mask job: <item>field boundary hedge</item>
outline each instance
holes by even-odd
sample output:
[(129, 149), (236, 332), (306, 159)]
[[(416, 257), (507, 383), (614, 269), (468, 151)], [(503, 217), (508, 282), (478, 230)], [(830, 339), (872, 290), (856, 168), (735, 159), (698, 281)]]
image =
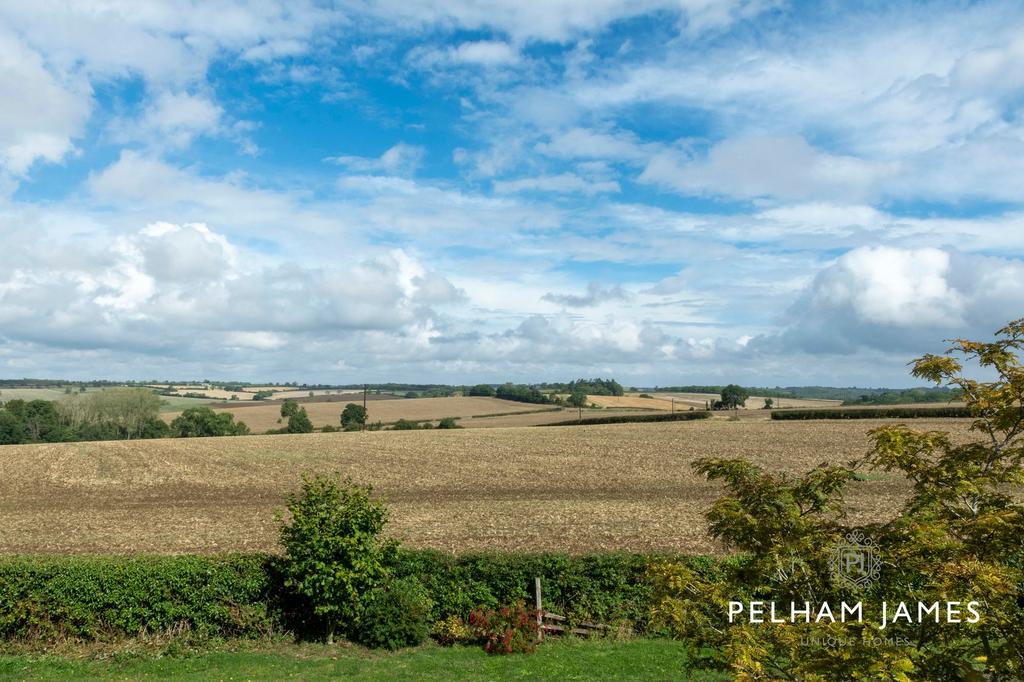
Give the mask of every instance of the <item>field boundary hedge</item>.
[[(85, 556), (17, 556), (0, 558), (0, 640), (44, 643), (65, 640), (110, 641), (147, 634), (177, 632), (199, 637), (256, 637), (287, 630), (301, 636), (312, 631), (299, 617), (305, 610), (300, 600), (284, 590), (279, 555), (254, 555), (89, 557)], [(432, 616), (436, 621), (451, 615), (464, 617), (477, 606), (494, 607), (522, 600), (532, 604), (533, 577), (542, 577), (545, 604), (573, 620), (596, 620), (608, 623), (627, 623), (639, 632), (648, 632), (652, 596), (646, 570), (653, 560), (671, 558), (682, 562), (711, 579), (721, 574), (723, 563), (734, 559), (612, 552), (576, 556), (556, 553), (522, 554), (489, 552), (455, 555), (433, 550), (401, 550), (391, 570), (396, 577), (413, 577), (421, 582), (434, 602)]]
[(588, 417), (581, 420), (577, 419), (537, 425), (538, 426), (556, 426), (589, 425), (643, 422), (656, 422), (685, 421), (710, 418), (711, 412), (703, 411), (687, 411), (671, 413), (651, 414), (616, 415), (599, 417)]
[(916, 418), (967, 418), (976, 416), (969, 408), (962, 406), (948, 406), (946, 407), (893, 407), (826, 409), (797, 409), (777, 410), (771, 411), (771, 419), (776, 420), (804, 420), (837, 419)]

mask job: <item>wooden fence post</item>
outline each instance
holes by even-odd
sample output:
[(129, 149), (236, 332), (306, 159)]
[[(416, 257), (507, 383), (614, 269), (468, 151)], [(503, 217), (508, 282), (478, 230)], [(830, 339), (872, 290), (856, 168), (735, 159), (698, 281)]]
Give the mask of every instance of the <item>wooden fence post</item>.
[(535, 579), (535, 602), (536, 616), (538, 628), (538, 638), (543, 641), (544, 634), (543, 611), (541, 585), (541, 579), (538, 575)]

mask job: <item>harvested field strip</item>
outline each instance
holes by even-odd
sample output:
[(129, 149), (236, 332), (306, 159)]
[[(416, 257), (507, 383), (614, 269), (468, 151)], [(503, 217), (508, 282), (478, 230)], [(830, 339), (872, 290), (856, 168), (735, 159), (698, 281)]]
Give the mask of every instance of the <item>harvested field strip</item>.
[(559, 412), (565, 409), (561, 407), (552, 407), (550, 408), (518, 411), (493, 413), (489, 414), (471, 415), (470, 418), (485, 418), (498, 417), (512, 415), (534, 414), (550, 412)]
[[(515, 551), (659, 550), (699, 553), (724, 551), (706, 536), (703, 514), (722, 489), (693, 473), (690, 465), (698, 456), (743, 457), (774, 471), (801, 472), (824, 462), (845, 463), (868, 450), (867, 430), (892, 421), (795, 422), (704, 420), (686, 422), (560, 427), (545, 429), (508, 428), (347, 433), (0, 446), (0, 553), (66, 552), (71, 553), (274, 551), (277, 547), (274, 511), (283, 508), (282, 495), (298, 487), (303, 472), (337, 472), (374, 485), (393, 509), (391, 531), (411, 546), (456, 551), (495, 549)], [(895, 478), (852, 482), (846, 498), (852, 521), (885, 519), (895, 512), (909, 486)], [(967, 420), (920, 420), (917, 428), (950, 430), (957, 439), (967, 436)], [(559, 418), (558, 414), (525, 416)]]

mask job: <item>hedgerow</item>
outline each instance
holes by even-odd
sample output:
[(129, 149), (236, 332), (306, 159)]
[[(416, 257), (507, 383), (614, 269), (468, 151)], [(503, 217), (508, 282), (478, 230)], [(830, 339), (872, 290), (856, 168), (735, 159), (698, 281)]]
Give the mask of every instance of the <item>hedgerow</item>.
[[(69, 556), (15, 556), (0, 559), (0, 640), (49, 642), (68, 638), (89, 641), (108, 641), (145, 634), (179, 630), (195, 637), (257, 637), (273, 631), (290, 631), (300, 637), (317, 636), (314, 625), (301, 616), (309, 604), (284, 588), (283, 557), (256, 554), (219, 556), (101, 557)], [(670, 557), (624, 553), (604, 553), (584, 555), (486, 553), (455, 555), (429, 550), (400, 550), (389, 569), (396, 579), (414, 578), (422, 584), (431, 602), (431, 622), (454, 616), (464, 619), (476, 607), (494, 608), (523, 600), (532, 605), (534, 577), (542, 577), (544, 608), (576, 620), (627, 623), (640, 632), (650, 631), (651, 589), (646, 567), (659, 559), (674, 558), (714, 581), (734, 559), (721, 560), (702, 557)]]
[(710, 418), (710, 412), (704, 411), (684, 411), (671, 413), (615, 415), (562, 421), (546, 424), (542, 424), (537, 426), (554, 426), (587, 425), (644, 422), (655, 422), (684, 421)]
[(962, 406), (948, 406), (946, 407), (890, 407), (868, 408), (834, 409), (806, 409), (776, 410), (771, 412), (771, 419), (776, 420), (809, 420), (832, 419), (863, 419), (896, 418), (906, 419), (919, 418), (967, 418), (975, 416), (969, 408)]

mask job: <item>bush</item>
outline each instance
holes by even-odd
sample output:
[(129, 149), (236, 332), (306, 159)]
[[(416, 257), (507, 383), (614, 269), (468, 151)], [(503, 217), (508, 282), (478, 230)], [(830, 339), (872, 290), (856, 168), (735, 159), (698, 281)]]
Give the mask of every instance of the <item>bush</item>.
[(438, 424), (437, 428), (442, 429), (456, 429), (463, 427), (459, 426), (455, 418), (451, 417), (447, 417), (440, 420)]
[(360, 619), (352, 638), (367, 647), (394, 650), (423, 643), (428, 637), (430, 630), (432, 603), (424, 587), (413, 577), (394, 580), (383, 586), (372, 589), (362, 598)]
[(543, 426), (594, 425), (599, 424), (629, 423), (638, 422), (653, 422), (684, 421), (709, 418), (711, 413), (705, 411), (690, 411), (686, 412), (663, 413), (636, 415), (619, 415), (585, 418), (581, 420), (570, 420), (538, 425)]
[(974, 416), (969, 408), (962, 406), (949, 406), (945, 407), (891, 407), (836, 409), (803, 409), (775, 410), (771, 412), (771, 419), (776, 420), (807, 420), (830, 419), (869, 419), (892, 418), (904, 419), (921, 418), (968, 418)]
[(305, 476), (301, 492), (287, 496), (287, 506), (292, 518), (290, 523), (281, 525), (280, 538), (286, 557), (283, 564), (284, 585), (308, 602), (312, 618), (321, 622), (328, 642), (332, 642), (335, 633), (341, 626), (354, 627), (358, 622), (360, 597), (388, 577), (388, 565), (397, 546), (381, 536), (388, 515), (383, 503), (372, 499), (372, 487), (355, 485), (350, 478), (340, 482), (334, 477)]
[(419, 422), (407, 420), (403, 418), (395, 422), (392, 426), (392, 430), (416, 430), (422, 428), (419, 423)]
[(433, 631), (434, 637), (438, 643), (447, 646), (467, 641), (470, 637), (470, 631), (461, 617), (451, 615), (443, 619), (439, 620), (434, 624)]
[(469, 620), (470, 631), (472, 636), (482, 641), (485, 651), (494, 654), (528, 653), (534, 651), (539, 640), (539, 628), (536, 611), (527, 609), (521, 600), (512, 606), (504, 606), (497, 609), (477, 609), (470, 613)]

